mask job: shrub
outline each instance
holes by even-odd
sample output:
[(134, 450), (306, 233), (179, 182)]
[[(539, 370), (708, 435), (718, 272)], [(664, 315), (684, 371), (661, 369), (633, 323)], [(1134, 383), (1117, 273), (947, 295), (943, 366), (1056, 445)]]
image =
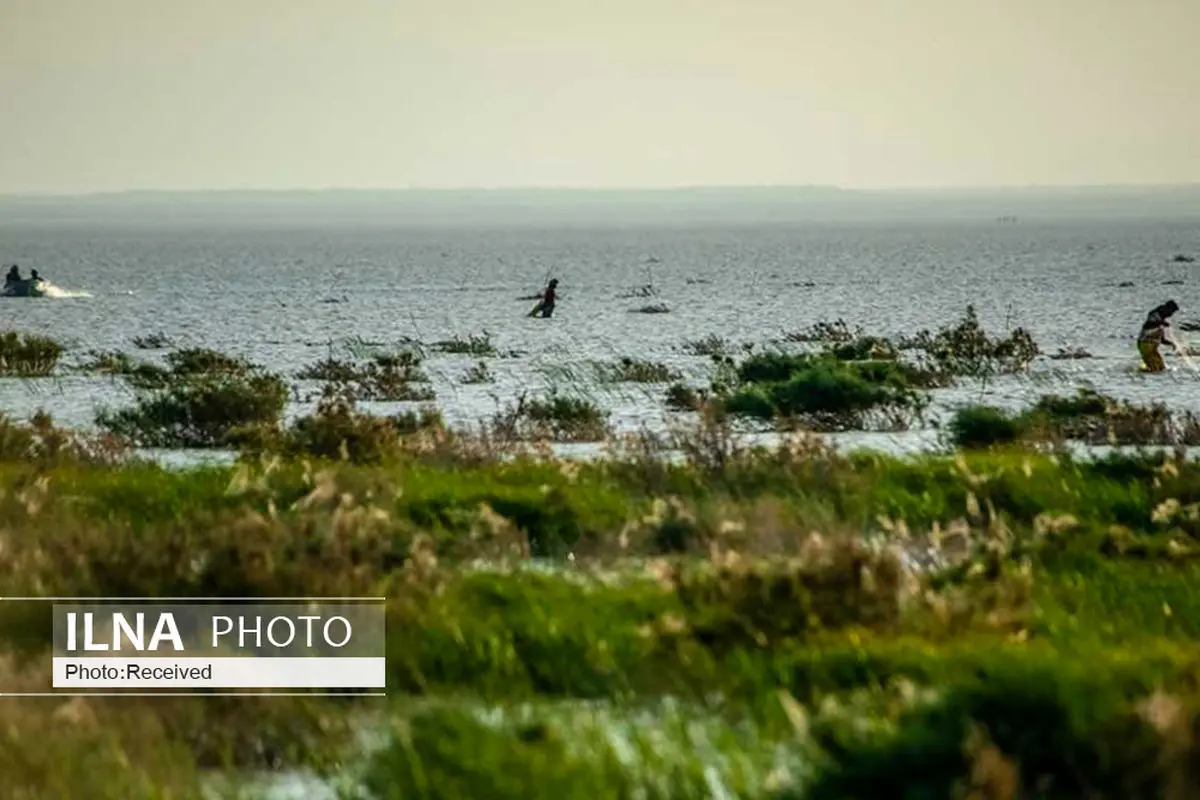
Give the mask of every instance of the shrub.
[(643, 383), (665, 383), (680, 378), (679, 374), (664, 364), (638, 360), (624, 357), (616, 364), (605, 367), (602, 371), (603, 377), (612, 382)]
[(142, 336), (135, 336), (132, 341), (135, 347), (139, 349), (152, 350), (168, 349), (174, 346), (170, 338), (161, 332)]
[(340, 391), (350, 391), (357, 400), (372, 401), (428, 401), (435, 397), (430, 387), (413, 385), (425, 383), (429, 380), (421, 369), (422, 358), (417, 351), (406, 350), (392, 354), (377, 354), (365, 361), (357, 363), (342, 361), (331, 357), (308, 366), (297, 373), (297, 378), (318, 380), (338, 386)]
[(456, 335), (450, 339), (437, 342), (432, 346), (438, 351), (449, 354), (469, 355), (475, 357), (497, 356), (497, 350), (493, 344), (489, 333), (485, 331), (478, 335), (473, 334), (464, 339)]
[(99, 412), (96, 424), (143, 447), (218, 447), (226, 445), (231, 431), (245, 426), (277, 424), (286, 403), (288, 390), (283, 380), (275, 375), (258, 374), (251, 376), (223, 375), (197, 377), (175, 382), (165, 388), (141, 397), (134, 408)]
[(362, 413), (357, 410), (353, 394), (331, 386), (326, 389), (315, 413), (298, 419), (286, 430), (260, 425), (238, 431), (237, 442), (239, 448), (248, 453), (272, 452), (290, 456), (309, 456), (328, 459), (341, 459), (360, 464), (379, 463), (394, 459), (403, 454), (402, 438), (422, 430), (445, 428), (441, 416), (434, 410), (426, 409), (419, 413), (410, 412), (394, 417), (380, 417)]
[(42, 466), (53, 466), (63, 464), (113, 464), (127, 457), (127, 447), (121, 440), (108, 436), (94, 437), (55, 426), (49, 414), (39, 410), (26, 425), (20, 425), (0, 413), (0, 462), (23, 463), (33, 463)]
[(957, 410), (950, 423), (949, 430), (952, 442), (958, 447), (968, 449), (980, 449), (1015, 443), (1022, 436), (1022, 427), (1019, 421), (1001, 409), (985, 406), (970, 406)]
[(567, 396), (552, 392), (546, 399), (527, 399), (524, 394), (514, 404), (493, 417), (491, 428), (493, 433), (503, 439), (541, 439), (572, 442), (600, 441), (608, 437), (611, 431), (608, 421), (608, 414), (593, 402), (584, 398)]
[(950, 374), (981, 377), (997, 373), (1009, 373), (1024, 370), (1041, 351), (1027, 330), (1017, 328), (1004, 338), (992, 338), (983, 329), (973, 305), (968, 305), (964, 316), (958, 323), (944, 327), (935, 333), (923, 329), (913, 337), (902, 340), (900, 346), (905, 349), (922, 350), (940, 370)]
[(494, 375), (490, 371), (486, 362), (481, 360), (468, 369), (464, 375), (463, 379), (463, 383), (468, 384), (478, 384), (493, 383), (495, 379)]
[(901, 424), (905, 413), (920, 413), (928, 401), (909, 381), (909, 370), (894, 361), (844, 362), (822, 357), (769, 354), (748, 359), (738, 370), (744, 385), (728, 398), (727, 407), (733, 413), (767, 419), (781, 417), (791, 418), (820, 429), (850, 429), (864, 426), (870, 413), (889, 415), (893, 424)]
[(64, 350), (63, 346), (51, 338), (29, 334), (22, 335), (12, 331), (0, 333), (0, 376), (9, 377), (43, 377), (51, 374)]

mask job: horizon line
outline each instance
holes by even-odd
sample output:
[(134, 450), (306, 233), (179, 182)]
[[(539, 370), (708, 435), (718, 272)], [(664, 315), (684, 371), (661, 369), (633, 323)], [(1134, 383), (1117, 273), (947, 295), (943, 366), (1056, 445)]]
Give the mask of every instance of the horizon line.
[(958, 185), (851, 187), (834, 184), (685, 184), (666, 186), (511, 185), (438, 187), (434, 186), (363, 187), (347, 186), (274, 188), (268, 187), (155, 188), (137, 188), (72, 192), (34, 191), (0, 192), (0, 200), (71, 200), (117, 198), (138, 195), (195, 195), (336, 194), (406, 194), (501, 193), (546, 193), (557, 192), (606, 194), (619, 193), (641, 193), (645, 194), (726, 191), (814, 191), (850, 194), (1001, 192), (1022, 191), (1067, 191), (1200, 189), (1200, 181), (1111, 183), (1049, 183)]

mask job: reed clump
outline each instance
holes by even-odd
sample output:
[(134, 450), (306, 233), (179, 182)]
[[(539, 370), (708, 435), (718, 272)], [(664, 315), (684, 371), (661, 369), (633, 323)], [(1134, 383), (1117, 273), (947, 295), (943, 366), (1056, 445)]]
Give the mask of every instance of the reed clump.
[(465, 355), (477, 358), (492, 357), (499, 355), (489, 332), (485, 331), (480, 334), (471, 334), (465, 337), (456, 335), (448, 339), (437, 342), (432, 346), (437, 351), (448, 354)]
[(1081, 389), (1072, 397), (1045, 395), (1024, 412), (1013, 413), (990, 407), (968, 407), (958, 410), (950, 423), (951, 441), (958, 447), (974, 448), (1011, 445), (1018, 442), (1041, 443), (1068, 440), (1090, 444), (1192, 446), (1200, 443), (1200, 418), (1191, 412), (1172, 413), (1162, 404), (1140, 405), (1118, 400), (1089, 389)]
[(427, 385), (429, 380), (421, 367), (423, 359), (416, 350), (404, 350), (396, 353), (376, 354), (361, 362), (350, 362), (330, 357), (306, 367), (296, 374), (299, 379), (320, 381), (338, 387), (338, 391), (351, 392), (358, 401), (424, 402), (435, 399), (432, 388)]
[(170, 447), (210, 448), (227, 446), (230, 433), (241, 427), (278, 423), (289, 395), (283, 378), (267, 372), (243, 359), (206, 349), (197, 348), (173, 352), (167, 356), (167, 368), (148, 364), (138, 365), (122, 375), (139, 393), (132, 408), (99, 411), (95, 421), (104, 430), (139, 447)]
[(666, 383), (677, 380), (681, 377), (677, 371), (662, 363), (623, 357), (614, 364), (603, 366), (600, 371), (602, 378), (607, 381), (617, 383)]
[(65, 348), (54, 339), (33, 334), (23, 334), (13, 331), (0, 332), (0, 377), (18, 377), (31, 378), (44, 377), (52, 374)]

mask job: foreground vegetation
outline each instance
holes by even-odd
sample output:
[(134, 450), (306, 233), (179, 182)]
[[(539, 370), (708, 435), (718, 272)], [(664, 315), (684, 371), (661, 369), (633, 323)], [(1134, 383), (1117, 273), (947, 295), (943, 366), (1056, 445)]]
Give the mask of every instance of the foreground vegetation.
[[(773, 451), (741, 448), (716, 407), (666, 440), (646, 436), (612, 443), (606, 459), (570, 463), (493, 430), (453, 433), (432, 413), (380, 422), (332, 392), (318, 412), (252, 447), (238, 466), (171, 471), (129, 460), (114, 443), (59, 431), (49, 419), (0, 425), (0, 539), (5, 557), (0, 589), (4, 596), (387, 595), (388, 701), (293, 698), (3, 699), (7, 721), (0, 756), (11, 797), (197, 797), (210, 769), (306, 769), (353, 783), (346, 797), (679, 797), (874, 798), (885, 784), (914, 797), (1189, 797), (1193, 787), (1200, 608), (1196, 593), (1200, 530), (1200, 466), (1177, 454), (1123, 455), (1088, 461), (1016, 447), (905, 458), (837, 452), (804, 435)], [(5, 686), (31, 691), (48, 688), (47, 605), (15, 602), (0, 606)], [(366, 750), (351, 734), (364, 724), (384, 738)]]

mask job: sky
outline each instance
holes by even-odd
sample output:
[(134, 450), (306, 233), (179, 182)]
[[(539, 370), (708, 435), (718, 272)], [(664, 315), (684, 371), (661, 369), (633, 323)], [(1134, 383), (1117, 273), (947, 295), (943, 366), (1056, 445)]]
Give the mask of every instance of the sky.
[(829, 185), (868, 188), (1200, 182), (1200, 0), (512, 0), (0, 0), (0, 193), (69, 193), (137, 190), (507, 187), (653, 187), (707, 185)]

